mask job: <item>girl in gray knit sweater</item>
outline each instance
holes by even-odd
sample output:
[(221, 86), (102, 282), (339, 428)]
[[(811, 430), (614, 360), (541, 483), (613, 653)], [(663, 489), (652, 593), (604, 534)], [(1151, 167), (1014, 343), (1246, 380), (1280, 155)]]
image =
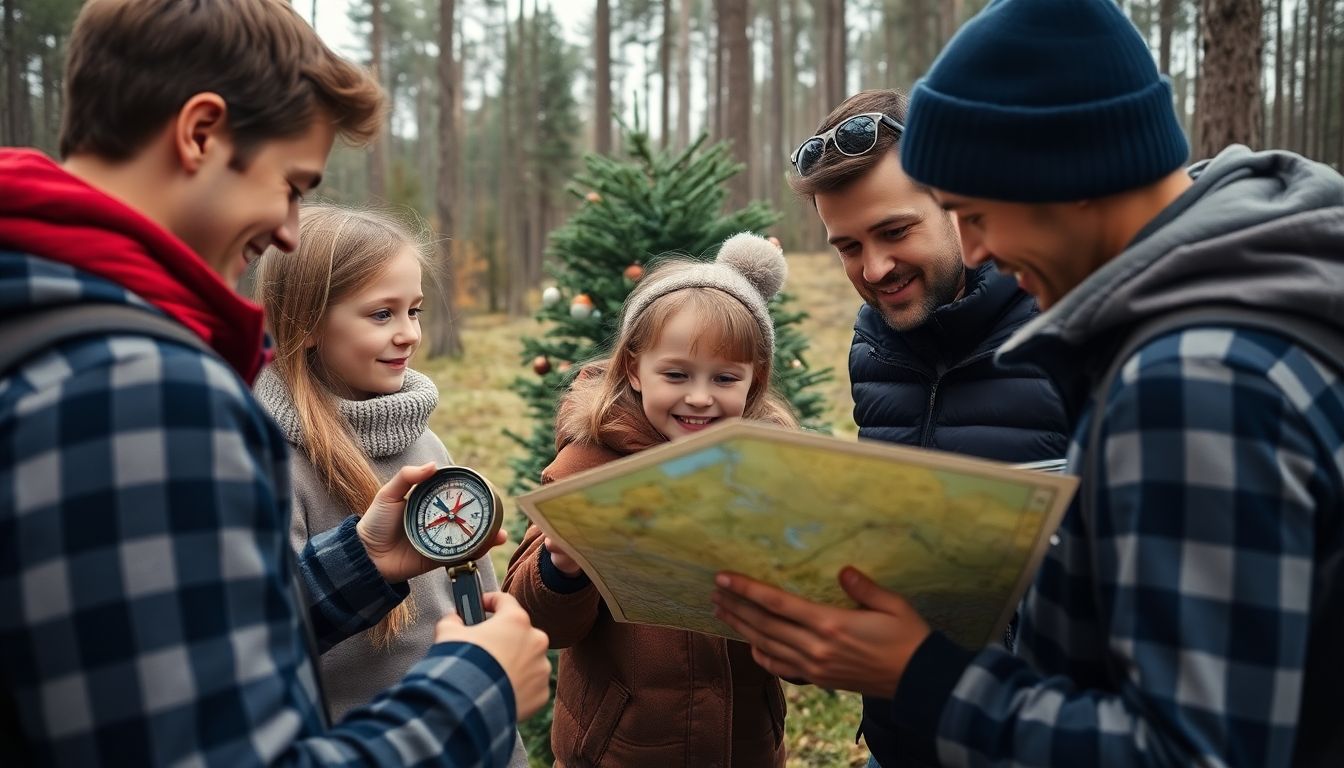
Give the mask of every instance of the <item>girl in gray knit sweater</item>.
[[(382, 483), (404, 465), (452, 463), (443, 443), (426, 425), (439, 400), (435, 383), (407, 366), (421, 339), (423, 245), (400, 224), (381, 214), (326, 205), (306, 205), (300, 214), (300, 247), (290, 255), (272, 251), (262, 257), (257, 274), (257, 295), (265, 309), (276, 349), (275, 361), (256, 379), (256, 394), (295, 448), (292, 464), (293, 505), (291, 544), (301, 550), (311, 535), (339, 525), (348, 515), (364, 510)], [(434, 571), (412, 579), (409, 597), (374, 627), (333, 647), (321, 657), (322, 682), (333, 718), (338, 718), (400, 680), (433, 642), (435, 622), (454, 610), (446, 573)], [(498, 581), (488, 555), (477, 562), (484, 591), (498, 590)], [(510, 768), (528, 765), (518, 738)]]

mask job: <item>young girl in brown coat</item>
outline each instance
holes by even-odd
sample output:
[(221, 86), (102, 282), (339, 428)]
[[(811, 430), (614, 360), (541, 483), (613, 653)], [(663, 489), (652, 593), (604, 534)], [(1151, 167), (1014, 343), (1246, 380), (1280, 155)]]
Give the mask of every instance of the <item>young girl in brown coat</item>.
[[(783, 726), (785, 706), (779, 681), (754, 663), (748, 645), (690, 631), (613, 622), (598, 592), (574, 560), (531, 525), (511, 561), (504, 587), (528, 609), (535, 626), (549, 633), (553, 648), (561, 648), (551, 744), (559, 767), (600, 766), (776, 767), (784, 765)], [(586, 367), (568, 393), (557, 417), (558, 457), (543, 473), (543, 482), (554, 481), (668, 440), (678, 439), (734, 416), (796, 427), (790, 408), (769, 387), (775, 333), (766, 304), (783, 283), (787, 268), (779, 248), (761, 238), (743, 233), (725, 241), (715, 262), (670, 261), (648, 274), (626, 300), (618, 342), (610, 359)]]

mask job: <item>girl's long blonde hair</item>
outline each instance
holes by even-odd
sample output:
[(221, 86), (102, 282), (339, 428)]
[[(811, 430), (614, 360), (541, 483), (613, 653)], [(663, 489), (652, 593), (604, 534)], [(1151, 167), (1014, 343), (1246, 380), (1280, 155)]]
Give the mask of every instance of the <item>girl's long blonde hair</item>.
[[(557, 414), (556, 434), (558, 447), (572, 441), (601, 443), (619, 451), (642, 448), (666, 440), (645, 417), (640, 396), (630, 384), (630, 374), (637, 366), (640, 355), (657, 345), (662, 331), (670, 319), (685, 310), (702, 319), (698, 334), (692, 341), (692, 353), (708, 344), (709, 353), (752, 365), (753, 377), (742, 417), (797, 429), (798, 422), (788, 402), (770, 387), (774, 349), (745, 304), (722, 290), (706, 287), (691, 287), (670, 292), (654, 300), (623, 330), (609, 358), (588, 364), (574, 382)], [(696, 266), (696, 261), (665, 261), (656, 272), (667, 277)], [(645, 278), (632, 294), (655, 281)]]
[[(314, 334), (321, 334), (328, 308), (376, 280), (396, 255), (409, 247), (425, 262), (423, 246), (410, 231), (388, 215), (325, 204), (310, 204), (301, 209), (299, 247), (289, 255), (272, 249), (260, 260), (256, 277), (257, 299), (263, 305), (275, 346), (273, 368), (288, 389), (299, 419), (302, 437), (301, 450), (335, 499), (354, 513), (362, 516), (382, 485), (337, 405), (332, 374), (322, 366), (318, 346), (309, 344)], [(414, 620), (415, 608), (409, 596), (370, 630), (374, 646), (384, 648)]]

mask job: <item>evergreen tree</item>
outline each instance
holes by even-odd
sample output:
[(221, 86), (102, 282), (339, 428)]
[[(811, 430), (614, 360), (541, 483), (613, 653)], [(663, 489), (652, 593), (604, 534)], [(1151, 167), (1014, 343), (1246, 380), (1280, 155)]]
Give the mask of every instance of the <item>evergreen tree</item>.
[[(707, 147), (704, 135), (683, 152), (655, 151), (648, 135), (637, 127), (625, 133), (628, 161), (590, 153), (585, 159), (586, 171), (575, 177), (568, 190), (583, 202), (567, 223), (550, 234), (548, 254), (555, 286), (546, 290), (537, 319), (550, 325), (544, 336), (523, 339), (523, 359), (534, 373), (514, 381), (535, 422), (530, 437), (508, 433), (526, 452), (510, 462), (517, 474), (510, 491), (517, 494), (538, 484), (541, 472), (555, 457), (554, 420), (557, 402), (581, 364), (607, 356), (616, 337), (622, 304), (644, 271), (654, 267), (659, 257), (678, 254), (711, 261), (723, 240), (743, 230), (762, 233), (780, 217), (760, 201), (735, 212), (723, 212), (727, 181), (744, 168), (734, 162), (725, 143)], [(830, 378), (831, 369), (811, 370), (806, 363), (807, 341), (796, 326), (807, 314), (789, 307), (791, 298), (784, 292), (770, 303), (776, 327), (774, 387), (790, 401), (805, 427), (824, 430), (822, 396), (809, 388)], [(522, 530), (515, 530), (512, 537), (521, 539)]]

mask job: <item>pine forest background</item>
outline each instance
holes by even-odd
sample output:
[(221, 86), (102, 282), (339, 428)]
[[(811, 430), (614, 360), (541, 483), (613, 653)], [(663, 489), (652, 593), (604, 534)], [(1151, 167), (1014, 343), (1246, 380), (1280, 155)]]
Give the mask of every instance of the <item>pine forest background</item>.
[[(529, 315), (546, 278), (546, 238), (580, 202), (564, 189), (587, 151), (622, 154), (620, 123), (643, 125), (658, 148), (681, 149), (706, 132), (711, 141), (725, 140), (746, 171), (731, 180), (727, 204), (732, 210), (761, 199), (784, 215), (773, 231), (789, 250), (817, 250), (825, 245), (814, 216), (786, 190), (787, 154), (844, 96), (865, 87), (910, 87), (959, 25), (986, 4), (979, 0), (296, 0), (295, 10), (312, 21), (337, 50), (372, 65), (395, 100), (385, 138), (367, 150), (344, 149), (335, 154), (322, 194), (338, 201), (380, 201), (416, 215), (436, 233), (447, 281), (429, 352), (459, 353), (463, 343), (450, 318), (477, 312)], [(1173, 80), (1176, 102), (1198, 159), (1235, 140), (1257, 147), (1287, 147), (1338, 166), (1344, 161), (1344, 58), (1338, 55), (1344, 31), (1344, 0), (1124, 0), (1120, 3), (1148, 38), (1159, 65)], [(57, 141), (64, 46), (80, 0), (0, 0), (0, 145), (33, 145), (53, 152)]]
[[(340, 202), (386, 206), (423, 226), (436, 245), (440, 289), (431, 286), (425, 352), (415, 364), (438, 382), (443, 398), (431, 424), (461, 463), (479, 468), (501, 487), (514, 485), (520, 447), (505, 432), (528, 435), (535, 422), (516, 381), (544, 381), (531, 366), (532, 340), (564, 327), (569, 295), (558, 309), (541, 309), (542, 290), (566, 274), (550, 236), (592, 200), (573, 179), (593, 167), (585, 152), (631, 162), (631, 136), (647, 137), (647, 149), (679, 153), (705, 137), (705, 149), (724, 141), (729, 160), (744, 169), (727, 180), (723, 212), (740, 211), (755, 201), (790, 256), (794, 319), (811, 351), (807, 368), (837, 372), (829, 381), (813, 380), (825, 409), (820, 421), (838, 435), (854, 435), (845, 364), (856, 297), (834, 260), (810, 205), (787, 191), (788, 155), (832, 107), (862, 87), (910, 88), (958, 26), (985, 5), (986, 0), (295, 0), (294, 5), (337, 51), (372, 66), (394, 100), (384, 138), (368, 149), (339, 148), (331, 159), (320, 196)], [(1121, 0), (1120, 4), (1147, 38), (1160, 69), (1172, 78), (1178, 112), (1198, 160), (1233, 142), (1291, 149), (1340, 168), (1344, 154), (1344, 0)], [(0, 145), (31, 145), (55, 154), (65, 45), (81, 0), (0, 0)], [(853, 743), (859, 708), (857, 697), (789, 686), (789, 766), (864, 765), (867, 752)], [(544, 764), (544, 724), (532, 723), (526, 734), (536, 764)], [(648, 262), (660, 254), (630, 253), (630, 263)], [(617, 257), (611, 256), (611, 288), (618, 291)], [(496, 551), (502, 569), (509, 553)]]

